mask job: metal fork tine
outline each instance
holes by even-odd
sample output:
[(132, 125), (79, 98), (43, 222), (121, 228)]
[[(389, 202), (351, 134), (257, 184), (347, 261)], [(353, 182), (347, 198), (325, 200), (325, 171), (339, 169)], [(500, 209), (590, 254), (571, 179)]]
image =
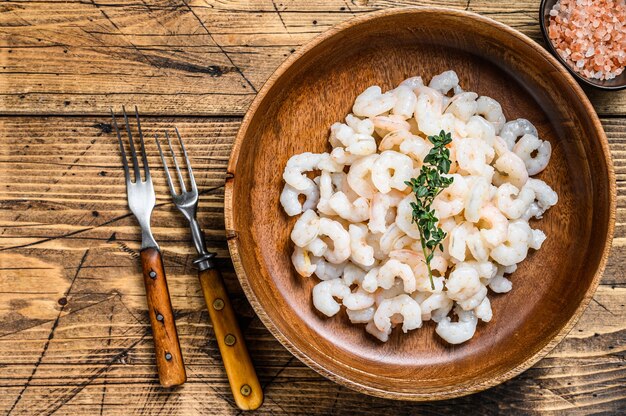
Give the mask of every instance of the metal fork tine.
[(196, 181), (195, 180), (192, 169), (187, 152), (180, 134), (177, 128), (178, 127), (175, 127), (175, 131), (178, 137), (179, 142), (181, 146), (183, 153), (189, 176), (191, 185), (192, 191), (197, 191)]
[(112, 107), (111, 110), (111, 114), (113, 123), (117, 136), (120, 149), (125, 177), (127, 183), (130, 183), (129, 168), (127, 162), (126, 152), (125, 151), (124, 146), (115, 116)]
[(125, 122), (127, 133), (129, 137), (130, 148), (131, 152), (133, 167), (135, 175), (135, 182), (141, 182), (141, 178), (138, 163), (138, 161), (132, 136), (128, 119), (124, 106), (122, 106), (123, 114)]
[(135, 112), (141, 146), (142, 157), (143, 167), (144, 165), (145, 181), (147, 182), (151, 182), (151, 177), (148, 164), (143, 135), (141, 128), (137, 105), (135, 107)]
[(155, 132), (155, 139), (160, 156), (164, 167), (164, 171), (166, 175), (167, 182), (170, 190), (170, 192), (173, 197), (177, 195), (173, 184), (171, 176), (169, 172), (168, 166), (163, 152), (158, 139), (158, 136)]
[(165, 135), (167, 140), (170, 151), (171, 152), (177, 175), (180, 183), (181, 188), (181, 192), (186, 192), (186, 189), (183, 177), (180, 170), (175, 153), (172, 147), (171, 142), (171, 141), (167, 132), (168, 131), (165, 131)]

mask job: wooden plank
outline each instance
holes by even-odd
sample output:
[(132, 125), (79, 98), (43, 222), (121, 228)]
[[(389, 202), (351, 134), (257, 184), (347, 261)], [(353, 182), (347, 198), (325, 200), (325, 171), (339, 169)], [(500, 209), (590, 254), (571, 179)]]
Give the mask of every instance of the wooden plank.
[[(156, 238), (162, 246), (189, 379), (187, 385), (170, 393), (158, 386), (138, 261), (139, 234), (133, 218), (128, 215), (117, 144), (107, 117), (0, 117), (0, 290), (0, 391), (0, 412), (15, 415), (60, 413), (121, 415), (138, 414), (198, 415), (203, 414), (236, 414), (192, 263), (194, 255), (183, 220), (170, 203), (153, 143), (147, 143), (158, 199), (153, 221)], [(208, 235), (209, 249), (218, 251), (218, 260), (267, 396), (260, 413), (350, 414), (476, 412), (482, 413), (560, 411), (616, 413), (626, 401), (624, 354), (626, 350), (626, 274), (623, 267), (626, 249), (626, 119), (607, 118), (602, 120), (610, 142), (618, 179), (618, 206), (616, 236), (607, 270), (592, 303), (570, 335), (545, 360), (513, 380), (482, 393), (454, 400), (425, 404), (393, 402), (361, 395), (326, 380), (291, 356), (261, 324), (242, 293), (230, 263), (224, 235), (222, 188), (230, 147), (240, 122), (239, 118), (146, 118), (143, 124), (147, 134), (177, 125), (184, 135), (202, 195), (199, 218)]]
[[(507, 24), (540, 41), (538, 21), (538, 3), (533, 0), (492, 2), (488, 0), (431, 0), (422, 2), (317, 0), (311, 2), (258, 0), (225, 2), (198, 0), (178, 2), (167, 0), (140, 2), (135, 0), (58, 2), (49, 0), (35, 1), (14, 0), (0, 5), (0, 114), (107, 114), (109, 107), (132, 103), (141, 105), (143, 114), (196, 115), (242, 115), (259, 89), (278, 65), (298, 47), (325, 30), (354, 16), (378, 9), (416, 5), (431, 5), (472, 10)], [(588, 92), (600, 114), (626, 114), (626, 92)]]

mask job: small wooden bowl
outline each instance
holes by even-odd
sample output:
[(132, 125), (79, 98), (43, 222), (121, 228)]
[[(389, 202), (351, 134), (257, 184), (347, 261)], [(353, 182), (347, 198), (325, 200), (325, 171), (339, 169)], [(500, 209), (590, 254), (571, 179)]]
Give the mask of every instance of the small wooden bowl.
[(599, 80), (587, 78), (575, 71), (557, 52), (553, 44), (548, 35), (548, 27), (550, 19), (549, 13), (552, 8), (556, 4), (557, 0), (542, 0), (539, 9), (539, 15), (540, 25), (545, 43), (550, 51), (568, 70), (576, 79), (585, 84), (598, 89), (608, 91), (614, 91), (621, 90), (626, 88), (626, 71), (611, 80)]
[[(575, 80), (549, 53), (524, 35), (504, 25), (472, 13), (435, 8), (416, 8), (381, 11), (356, 18), (320, 35), (280, 66), (261, 90), (246, 115), (232, 151), (225, 195), (225, 215), (229, 246), (239, 280), (254, 309), (273, 335), (298, 358), (327, 378), (364, 393), (402, 400), (434, 400), (466, 395), (496, 385), (526, 370), (555, 346), (568, 333), (589, 302), (599, 282), (609, 251), (615, 216), (615, 181), (607, 141), (595, 111)], [(543, 139), (551, 142), (554, 152), (549, 166), (540, 176), (559, 193), (559, 203), (533, 226), (544, 230), (549, 237), (540, 251), (532, 253), (512, 276), (513, 290), (505, 295), (490, 294), (495, 317), (489, 324), (479, 323), (475, 337), (463, 345), (449, 346), (436, 336), (431, 322), (405, 335), (396, 329), (387, 343), (381, 343), (365, 333), (363, 326), (350, 324), (343, 312), (330, 319), (322, 316), (312, 307), (311, 294), (316, 278), (303, 279), (296, 274), (289, 259), (293, 249), (289, 235), (296, 218), (286, 217), (279, 203), (283, 169), (289, 157), (297, 153), (328, 151), (329, 126), (349, 113), (356, 96), (371, 84), (390, 89), (409, 76), (420, 75), (427, 79), (449, 68), (457, 71), (464, 89), (493, 97), (502, 104), (507, 119), (523, 117), (533, 121)]]

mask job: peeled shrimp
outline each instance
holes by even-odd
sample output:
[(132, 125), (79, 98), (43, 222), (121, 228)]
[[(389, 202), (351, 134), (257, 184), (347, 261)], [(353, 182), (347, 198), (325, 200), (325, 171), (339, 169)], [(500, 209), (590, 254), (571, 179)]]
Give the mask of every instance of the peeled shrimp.
[(317, 237), (320, 231), (320, 219), (314, 210), (309, 209), (302, 214), (297, 220), (291, 233), (291, 240), (299, 247), (305, 247)]
[(361, 224), (358, 225), (350, 224), (349, 229), (350, 242), (351, 256), (351, 260), (356, 263), (365, 266), (369, 266), (373, 265), (375, 260), (373, 255), (374, 249), (366, 243), (366, 237), (368, 232), (366, 226)]
[(495, 132), (497, 134), (499, 134), (506, 121), (502, 109), (501, 105), (495, 100), (489, 97), (485, 96), (480, 96), (477, 101), (477, 108), (476, 113), (483, 116), (484, 118), (494, 126)]
[(345, 285), (341, 279), (334, 279), (330, 280), (322, 281), (313, 287), (313, 303), (316, 309), (329, 317), (334, 316), (340, 309), (340, 304), (334, 299), (336, 298), (343, 299), (351, 294), (349, 287)]
[(434, 200), (432, 206), (436, 213), (437, 217), (440, 221), (447, 218), (455, 216), (463, 211), (468, 190), (468, 186), (464, 176), (457, 174), (452, 174), (453, 181), (451, 185), (443, 190)]
[(368, 323), (374, 318), (375, 308), (372, 306), (363, 309), (357, 310), (346, 309), (346, 312), (351, 322), (356, 324), (361, 323)]
[(324, 254), (328, 247), (326, 243), (321, 239), (321, 238), (317, 237), (316, 238), (306, 245), (305, 247), (313, 256), (320, 257)]
[(459, 83), (459, 79), (455, 71), (449, 70), (441, 73), (437, 75), (433, 76), (429, 84), (429, 87), (434, 89), (441, 93), (441, 94), (446, 95), (449, 91), (454, 89)]
[(370, 307), (375, 304), (375, 298), (373, 294), (367, 292), (361, 288), (360, 288), (353, 292), (343, 298), (343, 304), (347, 309), (354, 310), (358, 310)]
[(366, 119), (361, 119), (357, 117), (352, 114), (348, 114), (345, 119), (346, 124), (356, 133), (371, 136), (374, 131), (374, 125), (371, 119), (364, 118)]
[(387, 227), (386, 222), (386, 216), (390, 206), (389, 200), (386, 194), (376, 193), (374, 196), (370, 205), (370, 209), (368, 227), (372, 232), (379, 233), (384, 233)]
[(499, 210), (508, 218), (514, 220), (520, 218), (528, 209), (535, 198), (535, 194), (530, 187), (525, 186), (520, 190), (511, 183), (503, 183), (497, 190), (495, 198), (495, 203)]
[(371, 179), (373, 184), (380, 192), (385, 193), (390, 192), (392, 188), (397, 189), (401, 191), (407, 188), (406, 181), (410, 180), (413, 174), (413, 161), (407, 156), (398, 152), (388, 150), (381, 153), (377, 159), (373, 162), (371, 170)]
[(374, 117), (389, 111), (395, 106), (396, 100), (396, 96), (390, 92), (383, 94), (379, 86), (371, 86), (357, 97), (353, 106), (353, 113), (358, 116), (367, 117)]
[(512, 151), (515, 145), (517, 140), (521, 137), (526, 134), (530, 134), (538, 138), (538, 132), (534, 125), (529, 121), (522, 118), (510, 121), (505, 124), (500, 132), (500, 136), (504, 141), (507, 145), (508, 149)]
[(481, 210), (478, 225), (480, 235), (488, 245), (494, 247), (502, 243), (506, 240), (508, 233), (508, 226), (509, 224), (507, 218), (503, 215), (499, 209), (489, 203)]
[(454, 305), (454, 303), (443, 291), (438, 293), (434, 293), (429, 296), (420, 304), (422, 315), (422, 320), (427, 321), (431, 319), (435, 320), (436, 315), (440, 314), (447, 315)]
[(368, 323), (365, 328), (366, 332), (372, 335), (378, 339), (383, 342), (387, 342), (389, 338), (389, 334), (391, 333), (391, 328), (388, 329), (390, 330), (384, 331), (380, 331), (375, 325), (373, 320), (369, 322)]
[(311, 261), (307, 251), (305, 249), (296, 246), (292, 255), (291, 258), (294, 267), (299, 274), (304, 277), (309, 277), (314, 273), (316, 269), (316, 265), (311, 263)]
[(369, 204), (366, 198), (360, 197), (355, 200), (352, 203), (345, 194), (341, 190), (332, 195), (328, 202), (329, 207), (339, 216), (344, 219), (351, 222), (361, 222), (367, 220), (369, 216)]
[(396, 277), (399, 277), (403, 282), (405, 293), (411, 293), (416, 290), (416, 279), (410, 266), (394, 259), (391, 259), (384, 263), (379, 270), (377, 279), (378, 285), (384, 289), (389, 289), (394, 285)]
[(344, 263), (335, 264), (327, 262), (324, 258), (318, 258), (311, 261), (316, 265), (315, 274), (320, 280), (327, 280), (336, 279), (342, 276), (346, 265), (345, 261)]
[(395, 221), (395, 223), (398, 227), (401, 230), (407, 235), (412, 238), (416, 240), (420, 238), (420, 234), (419, 230), (417, 226), (413, 221), (413, 209), (411, 203), (415, 203), (415, 197), (413, 194), (409, 194), (398, 204), (397, 211), (397, 215)]
[(543, 231), (538, 229), (534, 229), (533, 231), (532, 229), (532, 236), (530, 240), (529, 241), (529, 247), (535, 250), (539, 250), (546, 239), (547, 237)]
[(484, 322), (488, 322), (491, 321), (493, 314), (490, 303), (489, 298), (485, 296), (482, 301), (474, 310), (476, 317)]
[(477, 319), (473, 311), (465, 311), (459, 307), (454, 308), (455, 313), (459, 318), (458, 322), (451, 322), (451, 318), (447, 317), (443, 318), (438, 324), (436, 328), (436, 333), (447, 342), (451, 344), (460, 344), (467, 341), (473, 337), (477, 323)]
[(360, 196), (369, 199), (371, 199), (376, 191), (371, 179), (372, 168), (375, 161), (379, 158), (379, 154), (373, 154), (359, 159), (353, 163), (347, 175), (347, 181), (350, 187)]
[(366, 272), (362, 269), (352, 263), (348, 263), (343, 270), (342, 278), (344, 282), (347, 286), (351, 286), (355, 284), (357, 285), (361, 285), (365, 276)]
[[(551, 153), (551, 142), (539, 140), (535, 135), (525, 134), (515, 145), (512, 151), (523, 160), (526, 166), (529, 175), (536, 175), (546, 168), (550, 159)], [(536, 152), (535, 156), (532, 155)]]
[(415, 117), (417, 120), (419, 130), (428, 136), (437, 134), (442, 130), (441, 122), (443, 107), (443, 95), (437, 90), (427, 87), (418, 87), (418, 93), (419, 93), (416, 106)]
[(513, 222), (509, 224), (507, 238), (502, 244), (497, 246), (492, 250), (490, 255), (495, 261), (504, 266), (509, 266), (520, 262), (526, 258), (529, 246), (528, 245), (529, 240), (528, 231), (520, 222)]
[(489, 198), (489, 183), (484, 178), (478, 177), (474, 179), (474, 180), (466, 197), (464, 207), (464, 215), (467, 220), (474, 223), (478, 222), (481, 216), (481, 211), (486, 202)]
[(387, 332), (391, 330), (391, 319), (393, 315), (398, 314), (402, 315), (402, 329), (405, 333), (411, 330), (421, 327), (422, 323), (420, 305), (408, 295), (404, 294), (393, 298), (384, 300), (377, 309), (374, 316), (374, 322), (377, 328), (383, 332)]
[(558, 201), (558, 194), (548, 185), (544, 181), (532, 178), (528, 180), (527, 186), (534, 191), (537, 203), (544, 211), (555, 205)]
[[(314, 181), (309, 178), (306, 178), (306, 185), (303, 190), (299, 190), (286, 183), (280, 196), (280, 202), (288, 216), (294, 216), (299, 214), (306, 210), (315, 208), (320, 198), (320, 192)], [(305, 196), (305, 202), (301, 203), (299, 199), (300, 194)]]
[(407, 86), (413, 90), (417, 89), (419, 87), (425, 86), (424, 85), (422, 78), (423, 77), (417, 76), (403, 80), (400, 84), (401, 85)]
[(451, 98), (448, 106), (445, 112), (452, 114), (461, 121), (466, 122), (470, 120), (470, 118), (476, 114), (477, 106), (476, 100), (479, 96), (473, 92), (463, 92), (465, 93), (458, 94)]
[(495, 138), (495, 129), (492, 123), (490, 123), (480, 116), (472, 116), (467, 123), (466, 128), (466, 133), (468, 137), (479, 139), (483, 141), (487, 145), (485, 153), (487, 157), (486, 162), (490, 164), (495, 154), (491, 147), (493, 146)]
[(410, 128), (410, 124), (406, 122), (404, 117), (397, 115), (391, 115), (387, 116), (378, 116), (373, 118), (372, 120), (377, 134), (382, 137), (386, 136), (388, 134), (398, 131), (406, 131), (408, 132)]
[(480, 292), (482, 285), (477, 271), (472, 267), (465, 266), (460, 262), (450, 274), (446, 283), (447, 292), (447, 296), (454, 301), (464, 301), (471, 298)]
[(487, 162), (493, 158), (492, 148), (486, 145), (482, 140), (473, 138), (466, 138), (462, 139), (457, 139), (454, 143), (456, 161), (461, 169), (471, 175), (482, 176), (488, 178), (491, 182), (491, 176), (493, 173), (493, 169)]
[(508, 182), (514, 185), (518, 188), (522, 188), (528, 180), (528, 173), (524, 161), (512, 152), (506, 152), (497, 158), (496, 162), (494, 164), (496, 171), (493, 177), (493, 182), (497, 187), (504, 183)]
[(512, 284), (510, 280), (505, 277), (501, 275), (496, 275), (489, 283), (489, 288), (496, 293), (504, 293), (509, 292), (512, 288)]
[(417, 102), (417, 98), (415, 94), (410, 86), (400, 85), (392, 91), (396, 98), (396, 101), (391, 111), (393, 115), (394, 115), (407, 119), (413, 116), (415, 108)]
[(333, 250), (328, 250), (323, 256), (330, 262), (336, 264), (342, 263), (350, 257), (350, 237), (348, 233), (339, 222), (324, 217), (319, 219), (319, 235), (323, 235), (329, 237), (333, 243)]
[(387, 254), (393, 250), (398, 250), (402, 248), (406, 245), (411, 243), (413, 240), (408, 236), (394, 223), (389, 226), (384, 234), (380, 238), (379, 242), (380, 248), (383, 253)]

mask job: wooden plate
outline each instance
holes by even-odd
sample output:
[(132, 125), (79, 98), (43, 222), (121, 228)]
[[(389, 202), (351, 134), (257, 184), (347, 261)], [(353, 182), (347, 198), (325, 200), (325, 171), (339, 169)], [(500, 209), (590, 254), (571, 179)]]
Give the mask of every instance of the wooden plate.
[[(592, 105), (567, 71), (548, 53), (524, 35), (504, 25), (472, 13), (435, 8), (418, 8), (383, 11), (360, 17), (333, 28), (299, 50), (272, 75), (250, 107), (234, 145), (227, 179), (225, 216), (231, 254), (242, 287), (263, 323), (295, 356), (326, 377), (354, 389), (373, 395), (406, 400), (432, 400), (460, 396), (486, 389), (519, 374), (541, 358), (568, 333), (589, 302), (599, 282), (610, 247), (615, 217), (615, 180), (606, 138)], [(299, 277), (292, 268), (289, 234), (295, 220), (286, 216), (279, 204), (283, 169), (288, 158), (295, 153), (328, 151), (329, 126), (349, 114), (356, 95), (372, 84), (388, 90), (409, 76), (420, 75), (427, 79), (449, 68), (457, 71), (464, 89), (495, 98), (502, 104), (507, 119), (523, 117), (533, 121), (543, 139), (551, 142), (554, 152), (549, 166), (540, 176), (559, 193), (559, 202), (536, 225), (549, 236), (542, 249), (530, 255), (512, 276), (513, 290), (505, 295), (490, 294), (495, 318), (488, 324), (480, 323), (473, 339), (463, 345), (449, 346), (435, 336), (432, 322), (406, 335), (396, 329), (385, 345), (365, 333), (363, 326), (350, 325), (344, 312), (328, 320), (314, 310), (310, 292), (317, 279)]]

